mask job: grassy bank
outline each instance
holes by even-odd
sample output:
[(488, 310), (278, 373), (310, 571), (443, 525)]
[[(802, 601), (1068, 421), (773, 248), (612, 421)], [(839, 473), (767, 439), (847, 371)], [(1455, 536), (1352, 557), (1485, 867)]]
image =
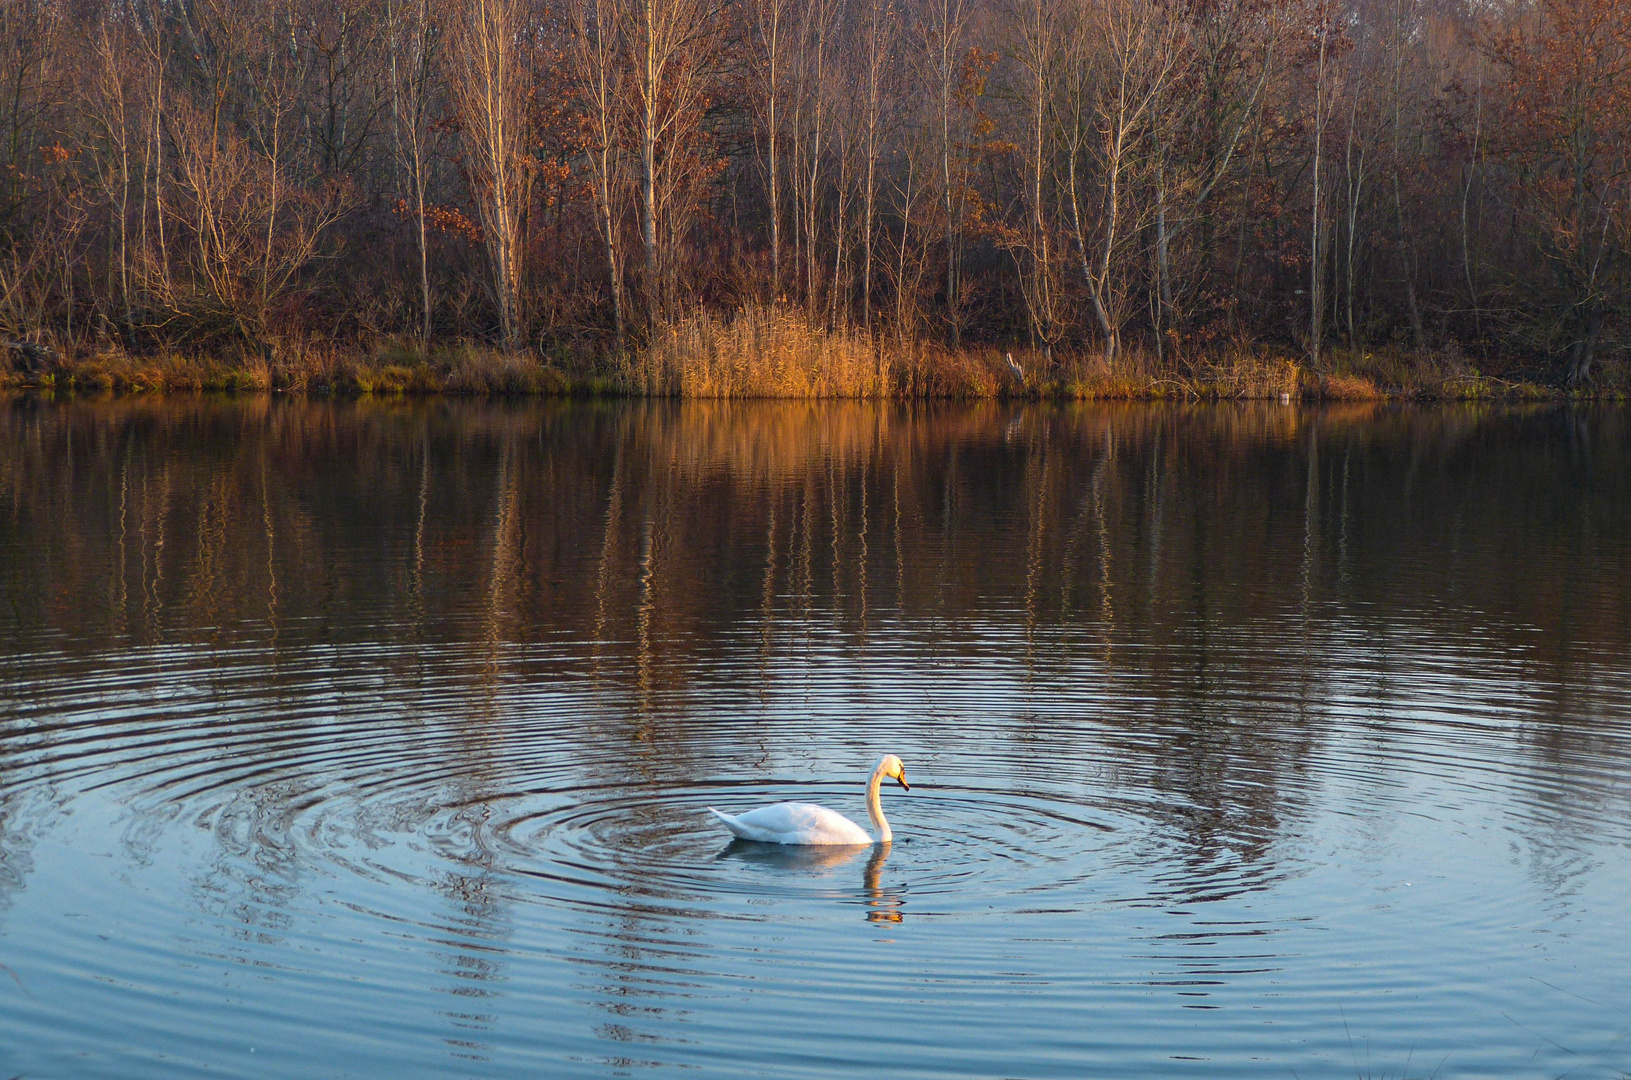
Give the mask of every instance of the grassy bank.
[(0, 366), (0, 385), (78, 392), (269, 391), (322, 394), (508, 394), (559, 395), (597, 386), (591, 377), (569, 378), (558, 365), (541, 362), (534, 356), (463, 345), (429, 351), (389, 341), (373, 352), (349, 352), (325, 346), (291, 350), (270, 358), (248, 355), (228, 358), (168, 353), (143, 357), (112, 349), (57, 355), (30, 370)]
[[(45, 360), (0, 352), (0, 386), (31, 387), (66, 392), (265, 391), (322, 394), (607, 395), (709, 398), (895, 398), (900, 399), (1025, 397), (1086, 400), (1208, 400), (1547, 399), (1568, 396), (1562, 388), (1521, 373), (1492, 374), (1455, 355), (1333, 349), (1316, 369), (1299, 355), (1269, 347), (1226, 345), (1164, 361), (1143, 353), (1126, 353), (1109, 362), (1099, 355), (1055, 355), (979, 346), (956, 350), (920, 341), (899, 341), (854, 329), (829, 331), (813, 326), (797, 311), (750, 309), (729, 320), (707, 315), (690, 318), (659, 331), (647, 347), (620, 357), (541, 357), (464, 344), (423, 349), (416, 344), (387, 339), (371, 351), (346, 351), (324, 344), (228, 358), (181, 355), (136, 356), (114, 349), (54, 352)], [(1631, 390), (1624, 365), (1610, 363), (1588, 396), (1623, 400)]]

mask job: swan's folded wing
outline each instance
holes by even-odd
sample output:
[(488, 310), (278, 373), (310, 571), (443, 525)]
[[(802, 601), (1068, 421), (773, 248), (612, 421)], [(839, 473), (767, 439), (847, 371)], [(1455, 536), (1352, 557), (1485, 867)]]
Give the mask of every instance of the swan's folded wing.
[(787, 844), (869, 844), (871, 840), (864, 830), (842, 815), (817, 805), (805, 803), (781, 803), (755, 809), (740, 815), (728, 815), (712, 810), (736, 836), (757, 841)]

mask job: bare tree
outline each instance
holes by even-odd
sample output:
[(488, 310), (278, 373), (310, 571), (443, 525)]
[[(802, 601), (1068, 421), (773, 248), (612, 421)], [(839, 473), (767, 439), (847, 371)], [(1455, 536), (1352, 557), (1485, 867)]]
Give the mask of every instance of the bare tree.
[(1536, 313), (1529, 334), (1562, 354), (1568, 384), (1578, 387), (1589, 378), (1607, 329), (1631, 315), (1631, 27), (1618, 0), (1538, 0), (1532, 11), (1491, 37), (1491, 53), (1506, 75), (1502, 104), (1505, 123), (1504, 154), (1514, 175), (1512, 202), (1521, 251), (1538, 257), (1539, 273), (1526, 273), (1520, 263), (1507, 271), (1533, 298), (1525, 302)]
[(959, 92), (963, 82), (964, 38), (972, 12), (968, 0), (932, 0), (929, 11), (926, 46), (933, 78), (938, 132), (940, 194), (945, 260), (945, 307), (954, 346), (961, 338), (961, 289), (962, 223), (966, 192), (960, 149), (961, 133)]
[(394, 94), (385, 94), (385, 71), (396, 58), (391, 51), (398, 6), (411, 4), (412, 0), (386, 0), (383, 21), (375, 9), (382, 0), (300, 0), (299, 7), (309, 59), (311, 84), (301, 92), (301, 106), (312, 141), (315, 166), (326, 176), (354, 175), (367, 167), (367, 159), (375, 144), (371, 135), (384, 118), (396, 119)]
[(1414, 341), (1418, 348), (1425, 346), (1425, 332), (1416, 289), (1414, 247), (1408, 228), (1402, 190), (1406, 134), (1405, 97), (1406, 93), (1405, 76), (1415, 51), (1412, 43), (1419, 35), (1419, 16), (1415, 0), (1393, 0), (1391, 12), (1391, 38), (1389, 51), (1391, 55), (1390, 92), (1391, 135), (1390, 176), (1396, 234), (1396, 245), (1407, 303), (1406, 308)]
[[(1122, 259), (1136, 228), (1129, 227), (1128, 185), (1139, 155), (1152, 132), (1153, 120), (1183, 63), (1183, 27), (1158, 0), (1088, 0), (1068, 40), (1065, 85), (1067, 115), (1064, 127), (1066, 188), (1081, 269), (1102, 340), (1105, 359), (1112, 360), (1121, 352), (1121, 330), (1128, 316), (1129, 285)], [(1098, 187), (1097, 207), (1087, 205), (1087, 184), (1095, 180)]]
[(619, 206), (624, 174), (623, 153), (618, 129), (626, 107), (624, 82), (627, 58), (619, 53), (619, 25), (622, 14), (615, 0), (576, 0), (571, 9), (574, 46), (572, 54), (577, 94), (584, 107), (587, 134), (585, 150), (596, 208), (600, 235), (603, 240), (614, 319), (615, 348), (621, 353), (625, 346), (625, 320), (623, 304), (623, 256), (619, 240)]
[(86, 99), (86, 110), (94, 135), (89, 157), (109, 213), (108, 274), (110, 295), (117, 295), (125, 331), (129, 335), (134, 323), (131, 300), (129, 223), (132, 182), (134, 101), (128, 66), (123, 60), (131, 45), (117, 27), (103, 26), (94, 44), (95, 70)]
[(833, 68), (831, 43), (838, 7), (836, 0), (804, 0), (800, 16), (793, 74), (796, 83), (793, 122), (794, 186), (799, 225), (799, 241), (804, 263), (804, 290), (807, 312), (813, 322), (819, 300), (821, 262), (818, 248), (822, 225), (821, 208), (830, 153), (832, 98), (828, 84)]
[(27, 178), (33, 171), (29, 159), (45, 141), (41, 125), (56, 102), (52, 85), (59, 76), (52, 63), (57, 54), (57, 36), (62, 24), (62, 12), (56, 0), (10, 0), (0, 5), (0, 230), (11, 227), (25, 208)]
[[(1357, 345), (1382, 326), (1418, 350), (1432, 337), (1549, 364), (1577, 384), (1630, 344), (1631, 31), (1622, 0), (1531, 0), (1507, 5), (1440, 0), (1009, 0), (1000, 12), (968, 0), (457, 0), (0, 0), (0, 319), (10, 335), (71, 344), (94, 332), (136, 351), (164, 347), (265, 355), (287, 341), (318, 337), (363, 351), (393, 331), (493, 332), (508, 347), (580, 348), (605, 323), (606, 347), (626, 353), (648, 329), (704, 310), (724, 316), (754, 297), (803, 303), (808, 322), (890, 327), (904, 347), (925, 334), (956, 348), (1024, 333), (1044, 355), (1073, 347), (1118, 359), (1146, 346), (1157, 366), (1225, 334), (1322, 359), (1332, 340)], [(394, 221), (413, 225), (398, 248), (378, 242)]]
[(168, 113), (179, 198), (172, 204), (178, 220), (190, 234), (193, 289), (183, 303), (198, 317), (223, 321), (259, 351), (269, 347), (270, 314), (316, 255), (323, 236), (345, 209), (334, 189), (284, 188), (272, 162), (238, 134), (218, 130), (210, 114), (189, 103), (179, 103)]
[(861, 232), (863, 249), (862, 285), (862, 324), (870, 329), (872, 314), (873, 259), (878, 185), (878, 170), (885, 131), (882, 116), (885, 99), (885, 71), (895, 53), (896, 25), (895, 11), (890, 0), (869, 0), (863, 30), (864, 72), (864, 144), (865, 178), (863, 184), (863, 220)]
[(165, 139), (175, 159), (169, 169), (159, 168), (161, 183), (172, 170), (176, 197), (163, 210), (187, 241), (186, 281), (166, 298), (173, 312), (188, 318), (209, 337), (228, 329), (263, 356), (272, 349), (273, 313), (317, 255), (324, 236), (346, 209), (344, 185), (319, 179), (309, 156), (310, 142), (297, 137), (292, 117), (298, 112), (309, 69), (309, 53), (299, 46), (305, 25), (295, 5), (285, 2), (244, 9), (229, 0), (203, 0), (178, 12), (178, 22), (191, 47), (188, 57), (190, 92), (163, 108)]
[(678, 207), (673, 199), (684, 177), (679, 159), (688, 140), (695, 132), (710, 72), (707, 53), (715, 27), (716, 13), (708, 0), (633, 0), (624, 30), (631, 63), (636, 136), (638, 143), (640, 228), (645, 257), (645, 285), (648, 322), (654, 325), (669, 315), (668, 261), (664, 257), (664, 248), (671, 246)]
[(1358, 347), (1359, 341), (1354, 314), (1356, 266), (1356, 257), (1361, 229), (1361, 210), (1365, 195), (1367, 153), (1369, 149), (1368, 140), (1360, 122), (1360, 103), (1367, 99), (1365, 53), (1370, 37), (1361, 32), (1355, 61), (1348, 66), (1349, 80), (1344, 92), (1349, 97), (1343, 160), (1344, 184), (1344, 245), (1342, 271), (1343, 305), (1347, 340), (1350, 347)]
[(1324, 335), (1326, 227), (1322, 172), (1324, 135), (1332, 114), (1330, 76), (1334, 65), (1329, 41), (1334, 17), (1328, 0), (1317, 0), (1316, 15), (1317, 56), (1315, 71), (1313, 126), (1314, 142), (1312, 164), (1308, 297), (1310, 308), (1309, 350), (1312, 362), (1319, 365)]
[(780, 300), (781, 282), (781, 162), (784, 87), (791, 18), (788, 8), (790, 0), (756, 0), (754, 15), (760, 82), (755, 93), (755, 105), (759, 113), (759, 132), (768, 208), (772, 269), (771, 302)]
[(909, 115), (901, 125), (902, 134), (890, 171), (889, 195), (895, 225), (887, 234), (892, 250), (887, 266), (894, 298), (893, 327), (896, 339), (904, 344), (916, 335), (924, 277), (928, 269), (927, 242), (918, 234), (923, 231), (923, 203), (932, 197), (931, 179), (934, 153), (929, 118), (922, 115)]
[(520, 348), (523, 330), (520, 297), (522, 263), (521, 222), (531, 185), (526, 114), (528, 71), (520, 56), (520, 38), (524, 28), (522, 0), (468, 0), (451, 26), (450, 87), (470, 150), (467, 160), (491, 268), (502, 339), (506, 349)]
[(444, 39), (430, 0), (386, 0), (386, 23), (392, 127), (392, 147), (398, 169), (406, 185), (405, 209), (410, 210), (415, 232), (421, 311), (420, 338), (427, 345), (432, 333), (433, 306), (428, 259), (427, 210), (431, 157), (435, 139), (434, 112), (439, 90), (438, 56)]
[(833, 136), (835, 172), (830, 197), (831, 234), (833, 238), (832, 267), (828, 292), (827, 324), (836, 327), (852, 316), (852, 265), (853, 231), (852, 210), (857, 197), (856, 182), (862, 171), (865, 140), (865, 126), (856, 123), (856, 117), (864, 108), (858, 88), (862, 81), (858, 54), (850, 40), (837, 43), (836, 78), (827, 85), (833, 100)]
[(1483, 344), (1483, 330), (1479, 304), (1479, 291), (1473, 267), (1470, 213), (1471, 196), (1476, 183), (1483, 150), (1484, 93), (1484, 72), (1483, 55), (1476, 54), (1474, 60), (1476, 64), (1474, 111), (1467, 160), (1463, 170), (1464, 179), (1459, 186), (1459, 232), (1461, 261), (1473, 318), (1474, 336), (1481, 349)]
[(1053, 115), (1058, 80), (1060, 23), (1056, 0), (1020, 0), (1015, 15), (1013, 59), (1019, 70), (1017, 96), (1023, 111), (1023, 137), (1017, 143), (1022, 169), (1021, 203), (1024, 210), (1024, 223), (1009, 242), (1010, 248), (1025, 252), (1020, 261), (1020, 285), (1029, 318), (1030, 335), (1051, 361), (1052, 349), (1062, 333), (1060, 304), (1048, 204), (1057, 124)]
[(131, 7), (145, 91), (142, 102), (147, 114), (142, 133), (141, 192), (139, 239), (139, 279), (144, 296), (156, 298), (159, 306), (172, 310), (174, 298), (170, 273), (170, 256), (166, 233), (165, 182), (165, 116), (170, 48), (160, 0), (149, 0)]
[[(1175, 80), (1156, 121), (1155, 192), (1157, 201), (1154, 254), (1157, 335), (1176, 332), (1188, 313), (1182, 309), (1206, 288), (1216, 263), (1218, 196), (1240, 180), (1236, 175), (1241, 150), (1250, 132), (1261, 127), (1269, 89), (1280, 68), (1278, 61), (1286, 20), (1284, 6), (1248, 2), (1181, 6), (1178, 10), (1189, 23), (1185, 69)], [(1174, 250), (1193, 247), (1195, 257), (1184, 267), (1175, 266)], [(1240, 187), (1249, 190), (1250, 175)]]

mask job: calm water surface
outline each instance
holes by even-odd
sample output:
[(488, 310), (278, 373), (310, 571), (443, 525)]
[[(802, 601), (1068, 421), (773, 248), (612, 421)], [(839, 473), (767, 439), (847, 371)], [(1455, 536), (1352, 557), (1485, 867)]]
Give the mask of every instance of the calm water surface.
[[(268, 1077), (1626, 1077), (1631, 1058), (1631, 415), (1559, 408), (1002, 407), (361, 403), (169, 399), (58, 404), (0, 401), (0, 1077)], [(817, 800), (864, 822), (862, 781), (882, 751), (903, 756), (913, 788), (884, 794), (897, 839), (889, 849), (792, 850), (733, 844), (702, 810)]]

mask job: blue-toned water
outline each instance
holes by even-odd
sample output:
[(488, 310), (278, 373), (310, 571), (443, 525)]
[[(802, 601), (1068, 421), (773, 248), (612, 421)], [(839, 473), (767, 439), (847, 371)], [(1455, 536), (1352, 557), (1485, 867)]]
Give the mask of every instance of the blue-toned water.
[[(1631, 1053), (1631, 414), (1566, 408), (1084, 407), (341, 402), (170, 398), (0, 405), (0, 1077), (269, 1077), (1626, 1077)], [(913, 790), (884, 789), (892, 846), (822, 851), (736, 844), (702, 809), (816, 800), (866, 823), (862, 783), (883, 751), (902, 756)]]

